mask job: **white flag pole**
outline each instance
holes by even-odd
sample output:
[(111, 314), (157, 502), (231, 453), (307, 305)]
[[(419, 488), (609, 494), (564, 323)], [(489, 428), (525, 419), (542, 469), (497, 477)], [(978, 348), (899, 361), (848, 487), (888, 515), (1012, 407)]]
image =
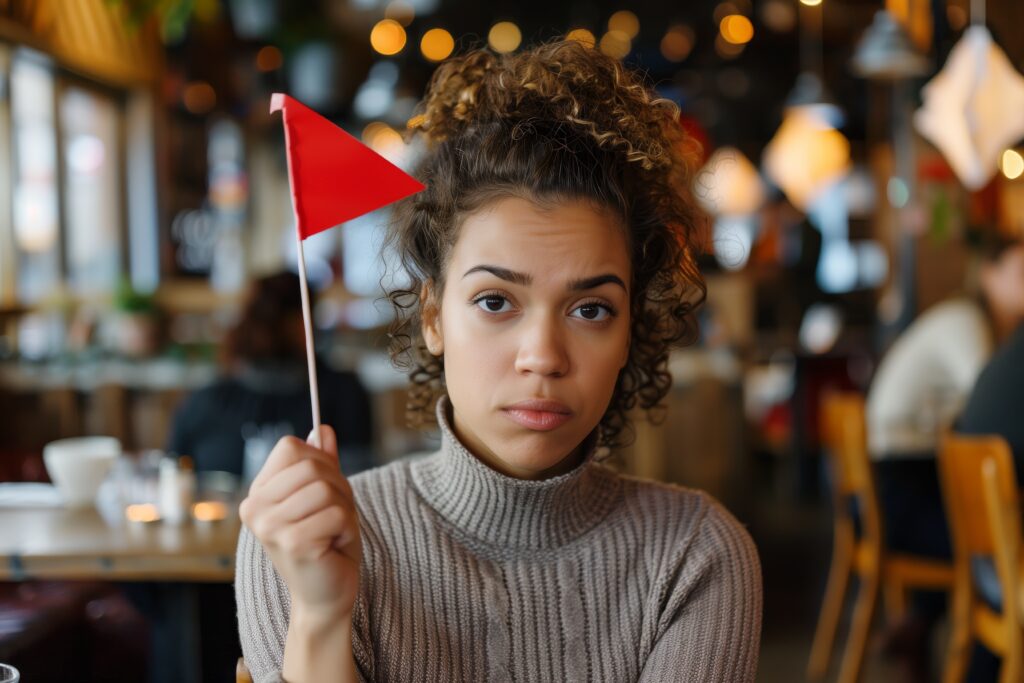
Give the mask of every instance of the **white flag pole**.
[(320, 433), (320, 427), (321, 423), (313, 333), (312, 328), (312, 319), (304, 255), (303, 240), (297, 228), (296, 230), (298, 269), (299, 274), (306, 347), (313, 429), (312, 443), (316, 448), (321, 448)]

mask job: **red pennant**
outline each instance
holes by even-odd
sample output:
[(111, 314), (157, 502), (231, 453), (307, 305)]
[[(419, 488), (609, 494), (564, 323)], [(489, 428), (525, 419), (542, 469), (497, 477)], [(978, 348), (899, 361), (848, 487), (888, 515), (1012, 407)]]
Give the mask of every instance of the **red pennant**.
[(283, 111), (290, 184), (299, 235), (303, 239), (425, 189), (423, 185), (337, 126), (288, 95), (277, 93), (272, 95), (270, 112)]

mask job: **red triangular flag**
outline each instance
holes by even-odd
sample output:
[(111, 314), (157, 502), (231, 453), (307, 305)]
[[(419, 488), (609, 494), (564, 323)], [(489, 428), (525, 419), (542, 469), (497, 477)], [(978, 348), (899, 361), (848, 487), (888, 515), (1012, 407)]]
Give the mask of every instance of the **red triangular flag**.
[(319, 114), (287, 95), (276, 93), (272, 95), (270, 112), (283, 111), (290, 184), (299, 235), (303, 239), (425, 189), (422, 184)]

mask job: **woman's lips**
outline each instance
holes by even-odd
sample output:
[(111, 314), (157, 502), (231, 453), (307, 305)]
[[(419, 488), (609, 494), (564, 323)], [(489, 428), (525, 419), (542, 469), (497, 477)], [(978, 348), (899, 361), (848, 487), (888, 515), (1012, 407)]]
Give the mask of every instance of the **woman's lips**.
[(539, 431), (545, 431), (552, 430), (568, 422), (572, 416), (571, 411), (565, 406), (555, 401), (545, 400), (531, 400), (521, 402), (514, 405), (504, 407), (502, 411), (509, 419), (526, 428)]

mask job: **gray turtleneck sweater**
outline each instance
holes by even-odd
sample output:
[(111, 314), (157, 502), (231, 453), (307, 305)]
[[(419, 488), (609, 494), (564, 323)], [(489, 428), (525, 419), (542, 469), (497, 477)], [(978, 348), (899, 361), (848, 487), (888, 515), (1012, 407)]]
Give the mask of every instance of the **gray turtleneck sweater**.
[[(760, 634), (762, 599), (759, 559), (748, 533), (715, 501), (701, 492), (622, 476), (595, 461), (593, 448), (583, 464), (567, 474), (537, 482), (506, 477), (480, 462), (454, 437), (443, 398), (437, 411), (442, 441), (438, 452), (400, 461), (350, 478), (360, 513), (363, 550), (360, 587), (353, 615), (353, 646), (358, 670), (364, 681), (598, 681), (602, 682), (649, 681), (740, 683), (754, 681)], [(243, 654), (256, 683), (279, 682), (290, 607), (288, 590), (258, 540), (244, 527), (239, 540), (235, 589)]]

